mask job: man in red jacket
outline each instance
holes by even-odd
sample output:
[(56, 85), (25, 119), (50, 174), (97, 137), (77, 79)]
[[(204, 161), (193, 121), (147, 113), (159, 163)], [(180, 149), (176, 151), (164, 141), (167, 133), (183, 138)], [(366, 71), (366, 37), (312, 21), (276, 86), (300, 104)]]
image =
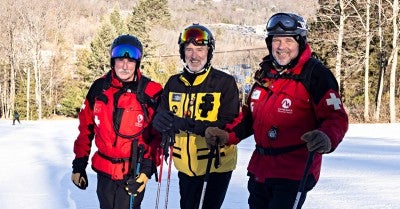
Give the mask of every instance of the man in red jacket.
[(92, 167), (97, 173), (97, 195), (102, 209), (128, 208), (139, 209), (144, 196), (145, 185), (155, 169), (158, 156), (158, 148), (161, 142), (160, 134), (152, 128), (151, 121), (158, 103), (158, 98), (162, 91), (162, 86), (141, 75), (139, 67), (143, 53), (142, 43), (133, 35), (121, 35), (113, 41), (111, 48), (111, 70), (105, 75), (95, 81), (90, 88), (79, 115), (79, 134), (74, 144), (75, 159), (73, 161), (73, 170), (71, 179), (75, 185), (81, 189), (86, 189), (88, 182), (87, 176), (85, 171), (90, 153), (93, 139), (98, 149), (92, 157)]
[(320, 62), (311, 56), (312, 52), (307, 40), (307, 25), (303, 18), (293, 13), (277, 13), (270, 18), (266, 26), (267, 32), (266, 44), (270, 54), (264, 58), (260, 65), (261, 69), (257, 71), (255, 77), (256, 81), (238, 118), (224, 130), (214, 127), (209, 127), (205, 133), (207, 144), (214, 145), (236, 144), (253, 134), (256, 146), (248, 166), (248, 189), (250, 194), (248, 201), (250, 209), (293, 209), (300, 182), (302, 178), (309, 152), (316, 152), (306, 178), (305, 190), (298, 202), (297, 208), (301, 208), (306, 198), (306, 193), (314, 187), (319, 178), (322, 158), (322, 154), (333, 152), (342, 140), (348, 128), (348, 117), (340, 98), (337, 81), (331, 72)]

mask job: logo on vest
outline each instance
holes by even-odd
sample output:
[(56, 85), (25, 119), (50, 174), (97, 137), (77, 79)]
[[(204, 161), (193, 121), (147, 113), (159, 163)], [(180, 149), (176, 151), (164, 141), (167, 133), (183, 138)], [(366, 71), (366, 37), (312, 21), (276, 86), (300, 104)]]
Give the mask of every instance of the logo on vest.
[(281, 108), (278, 108), (278, 112), (280, 113), (291, 114), (293, 113), (293, 110), (291, 108), (292, 103), (290, 99), (286, 98), (282, 100), (281, 104)]
[(144, 116), (141, 114), (140, 113), (137, 117), (137, 122), (136, 120), (135, 126), (140, 127), (144, 126), (143, 125)]

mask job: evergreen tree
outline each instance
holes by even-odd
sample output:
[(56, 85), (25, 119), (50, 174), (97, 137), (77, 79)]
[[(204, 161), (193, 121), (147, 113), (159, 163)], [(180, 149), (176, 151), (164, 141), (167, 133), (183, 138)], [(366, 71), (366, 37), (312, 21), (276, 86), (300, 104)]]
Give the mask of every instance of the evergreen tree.
[(110, 15), (110, 22), (112, 26), (113, 26), (115, 30), (118, 35), (122, 34), (126, 34), (127, 32), (127, 26), (122, 18), (120, 14), (120, 9), (118, 4), (116, 4), (113, 11)]
[(117, 35), (114, 27), (108, 21), (104, 21), (99, 32), (92, 41), (90, 45), (91, 50), (91, 54), (89, 58), (89, 69), (91, 69), (95, 76), (99, 76), (107, 72), (110, 68), (110, 47), (113, 41)]
[(68, 117), (76, 117), (78, 112), (78, 111), (82, 105), (83, 99), (84, 101), (84, 95), (87, 93), (82, 91), (84, 91), (81, 87), (78, 82), (74, 80), (70, 80), (70, 87), (65, 89), (64, 93), (64, 97), (61, 99), (60, 103), (61, 105), (57, 113)]
[(151, 31), (156, 24), (165, 25), (169, 23), (171, 15), (169, 11), (168, 4), (168, 0), (140, 0), (137, 6), (133, 8), (133, 11), (131, 15), (128, 19), (128, 32), (133, 35), (137, 36), (142, 43), (144, 48), (144, 53), (143, 58), (142, 65), (145, 69), (142, 69), (143, 73), (153, 77), (151, 72), (155, 72), (154, 68), (156, 67), (151, 65), (153, 64), (146, 58), (150, 57), (154, 57), (154, 51), (158, 44), (156, 40), (152, 40), (150, 35)]
[(89, 57), (90, 57), (92, 53), (87, 49), (82, 49), (77, 52), (77, 69), (75, 73), (77, 78), (79, 78), (80, 83), (78, 84), (81, 88), (85, 89), (89, 89), (89, 88), (91, 84), (96, 78), (93, 74), (93, 73), (92, 69), (89, 69)]

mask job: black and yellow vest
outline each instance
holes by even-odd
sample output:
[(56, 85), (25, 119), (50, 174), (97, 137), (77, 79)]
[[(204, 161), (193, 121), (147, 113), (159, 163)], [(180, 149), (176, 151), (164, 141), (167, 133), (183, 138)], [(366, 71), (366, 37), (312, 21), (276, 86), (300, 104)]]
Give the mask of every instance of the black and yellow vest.
[[(237, 86), (233, 77), (221, 71), (212, 68), (205, 73), (197, 76), (192, 85), (182, 74), (174, 75), (167, 83), (165, 87), (164, 98), (168, 102), (169, 110), (179, 117), (189, 117), (195, 119), (197, 124), (203, 121), (211, 122), (212, 126), (224, 127), (226, 123), (230, 122), (237, 116), (239, 109), (239, 103)], [(173, 153), (174, 164), (178, 171), (182, 172), (190, 176), (197, 176), (205, 174), (209, 151), (204, 136), (182, 131), (176, 135)], [(235, 170), (237, 159), (237, 148), (234, 144), (229, 146), (225, 146), (220, 149), (221, 157), (221, 165), (217, 170), (213, 165), (210, 172), (225, 172)], [(161, 106), (166, 104), (159, 104)]]

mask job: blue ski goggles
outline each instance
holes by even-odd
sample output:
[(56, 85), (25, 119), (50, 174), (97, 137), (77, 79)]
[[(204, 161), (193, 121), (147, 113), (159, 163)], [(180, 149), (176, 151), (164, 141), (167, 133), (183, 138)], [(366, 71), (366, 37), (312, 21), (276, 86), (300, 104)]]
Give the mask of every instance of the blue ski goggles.
[(184, 43), (188, 43), (190, 42), (196, 45), (208, 45), (209, 43), (210, 37), (207, 31), (205, 31), (199, 28), (190, 28), (185, 30), (181, 33), (181, 35), (179, 40), (179, 44)]
[(286, 14), (277, 14), (273, 16), (272, 16), (268, 22), (266, 27), (268, 31), (271, 30), (275, 29), (278, 27), (286, 31), (291, 31), (296, 30), (299, 26), (301, 29), (301, 25), (298, 25), (298, 24), (297, 20), (290, 16)]
[(111, 52), (111, 58), (130, 58), (136, 60), (140, 60), (142, 56), (142, 55), (141, 51), (137, 48), (131, 45), (127, 44), (122, 44), (113, 48)]

